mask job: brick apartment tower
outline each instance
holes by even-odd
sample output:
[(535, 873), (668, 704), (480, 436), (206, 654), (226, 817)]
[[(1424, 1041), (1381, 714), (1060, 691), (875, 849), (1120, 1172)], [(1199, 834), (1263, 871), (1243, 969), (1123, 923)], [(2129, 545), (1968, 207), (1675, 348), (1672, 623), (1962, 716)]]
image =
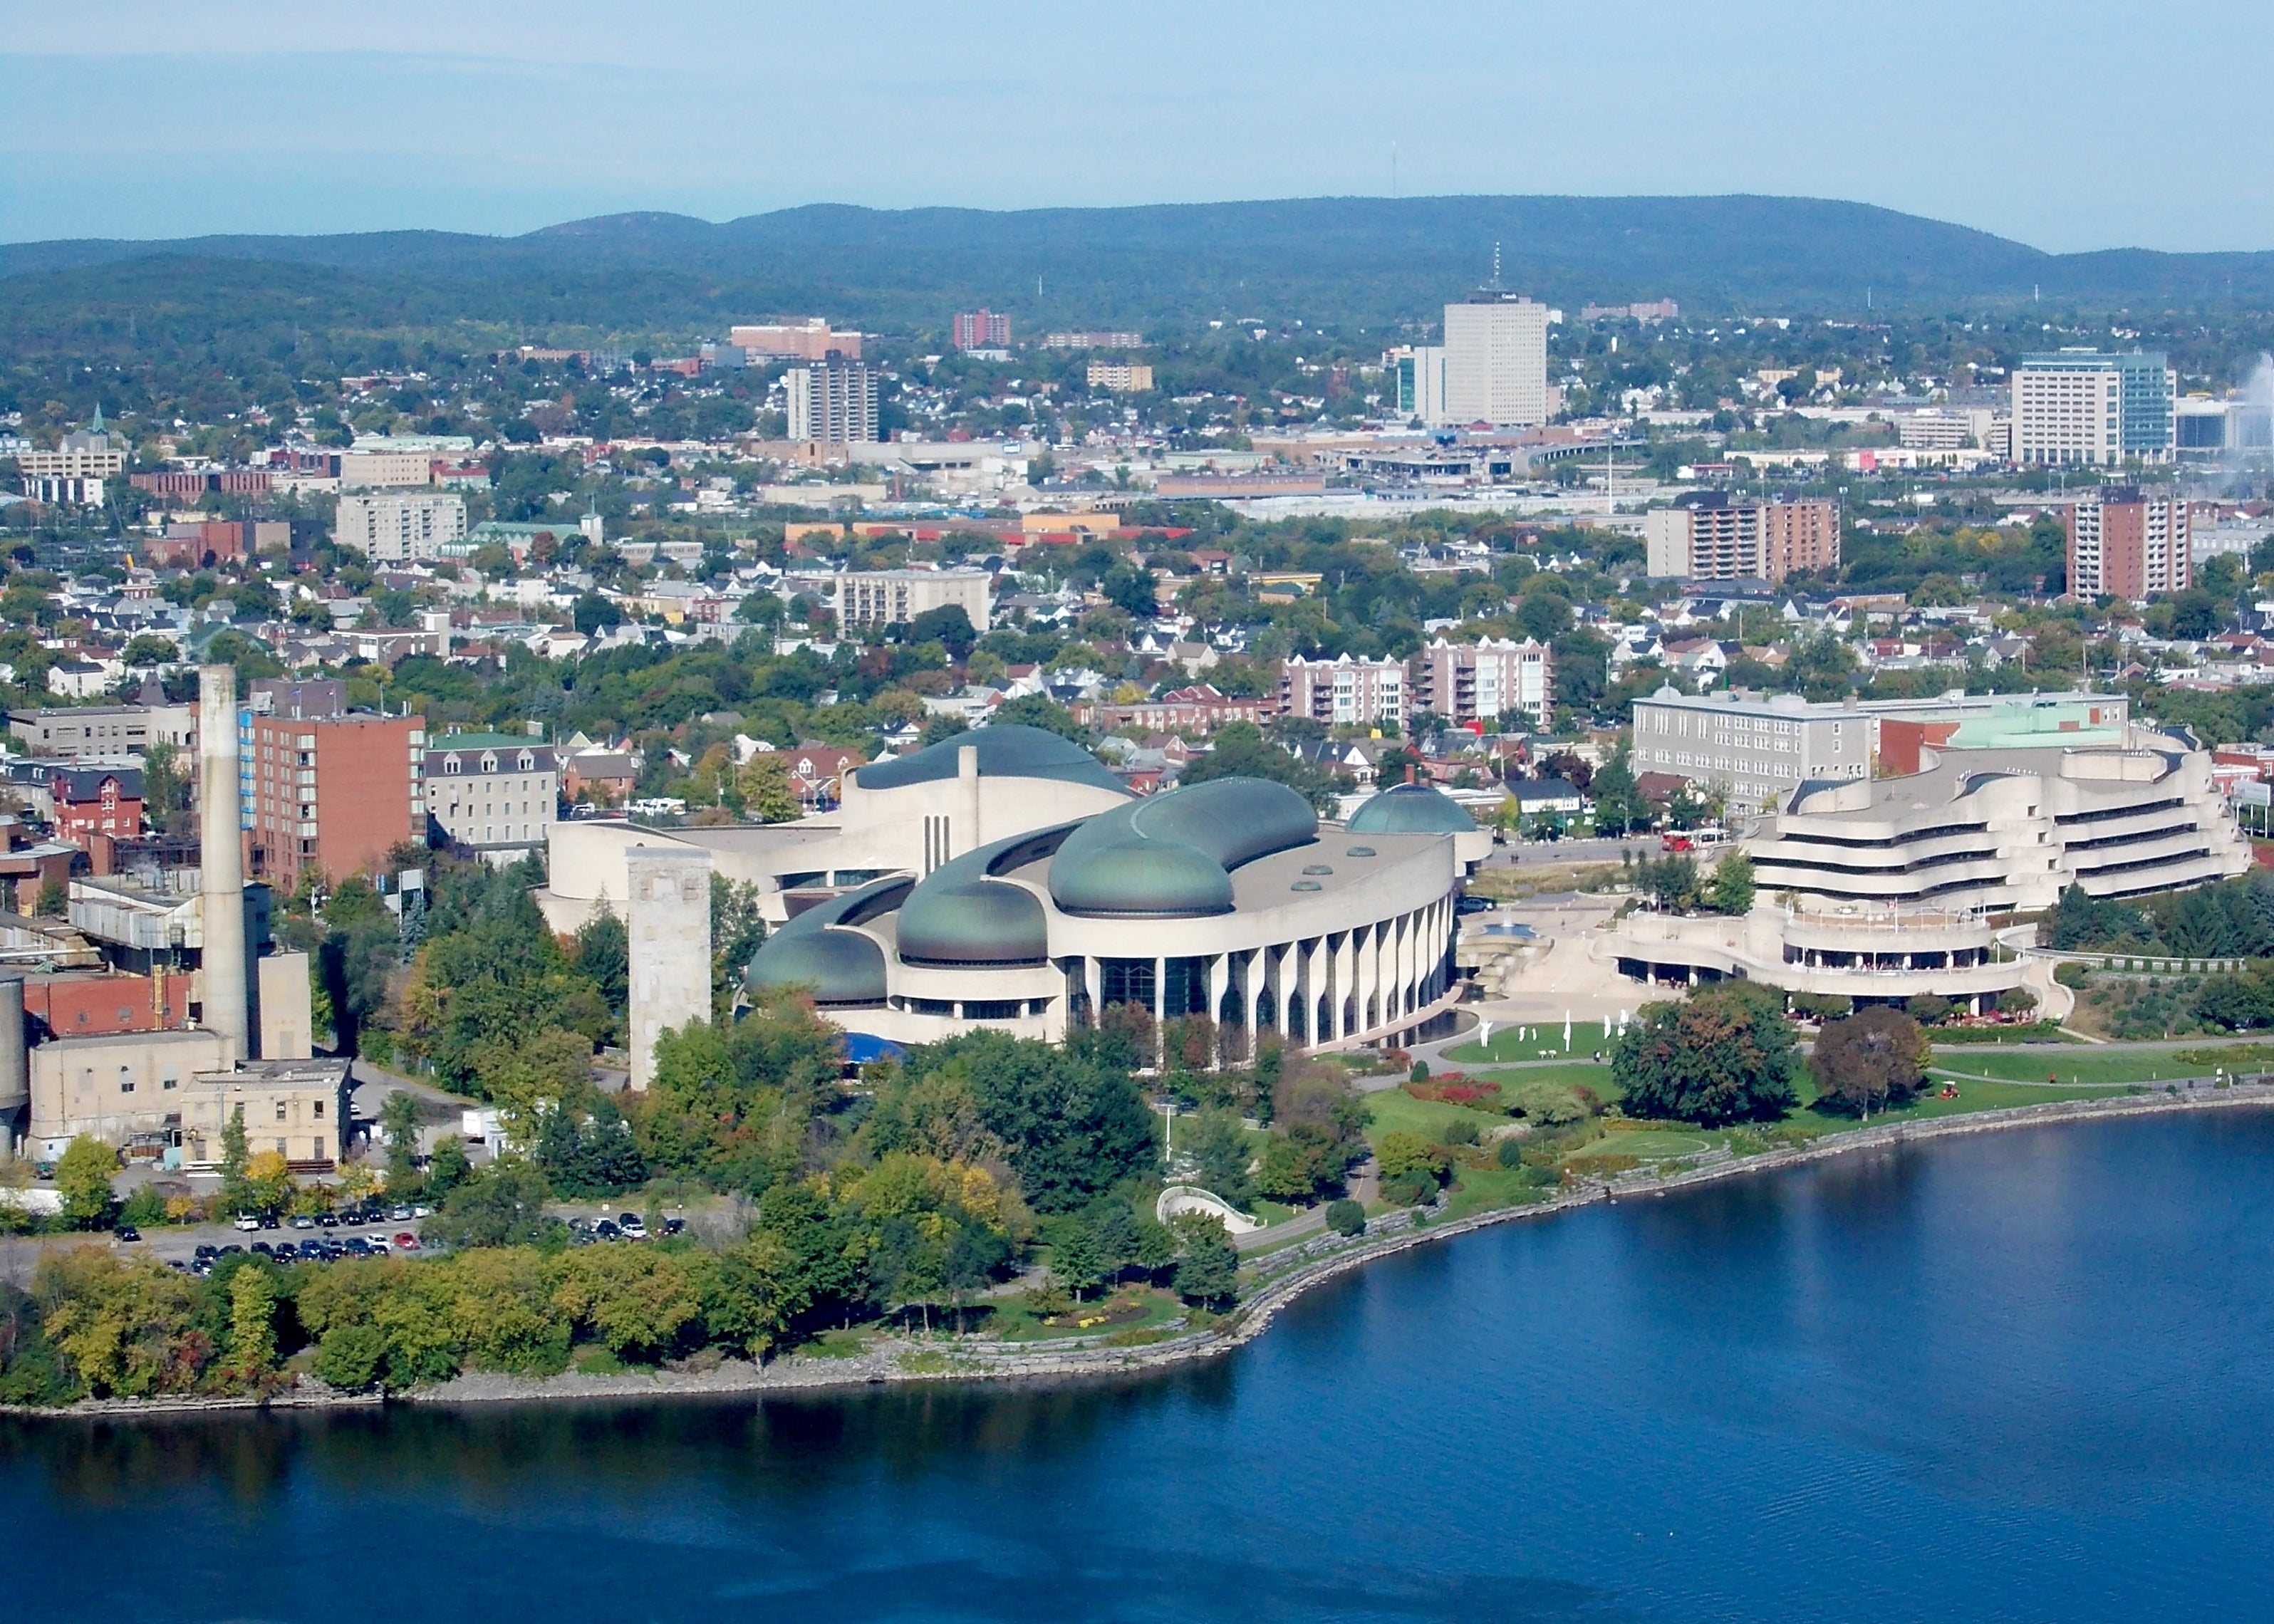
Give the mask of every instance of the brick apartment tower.
[(243, 739), (252, 824), (252, 872), (287, 892), (312, 868), (335, 882), (355, 873), (381, 873), (389, 849), (425, 835), (425, 816), (422, 780), (425, 736), (423, 718), (353, 714), (320, 719), (253, 715)]
[(2068, 590), (2078, 597), (2105, 595), (2136, 601), (2155, 594), (2184, 591), (2192, 585), (2191, 538), (2187, 502), (2173, 495), (2147, 495), (2134, 486), (2108, 486), (2077, 501), (2066, 514)]

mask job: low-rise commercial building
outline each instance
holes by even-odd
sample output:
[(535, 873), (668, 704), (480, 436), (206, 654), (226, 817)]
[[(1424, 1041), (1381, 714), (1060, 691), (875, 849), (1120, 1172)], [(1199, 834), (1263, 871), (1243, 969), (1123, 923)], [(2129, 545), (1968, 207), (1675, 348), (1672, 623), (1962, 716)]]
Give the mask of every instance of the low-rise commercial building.
[(28, 756), (72, 762), (89, 760), (120, 761), (144, 754), (154, 744), (163, 743), (181, 751), (194, 752), (197, 747), (197, 710), (193, 704), (110, 705), (64, 708), (19, 709), (9, 711), (10, 730)]
[(1811, 702), (1792, 695), (1762, 695), (1741, 690), (1687, 695), (1669, 686), (1635, 701), (1632, 762), (1635, 771), (1677, 777), (1726, 794), (1734, 810), (1751, 812), (1806, 782), (1869, 778), (1886, 748), (1893, 751), (1895, 763), (1916, 767), (1922, 742), (1986, 748), (2010, 748), (2041, 735), (2091, 734), (2074, 742), (2112, 742), (2127, 718), (2124, 696), (2082, 694), (1976, 696), (1956, 692), (1924, 700)]

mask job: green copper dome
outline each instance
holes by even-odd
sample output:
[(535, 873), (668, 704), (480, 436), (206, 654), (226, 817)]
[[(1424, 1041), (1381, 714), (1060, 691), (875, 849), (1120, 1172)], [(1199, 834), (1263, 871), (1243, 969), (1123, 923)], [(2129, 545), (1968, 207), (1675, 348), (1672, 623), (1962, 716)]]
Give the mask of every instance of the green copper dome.
[(862, 789), (875, 790), (957, 778), (961, 748), (976, 750), (980, 777), (1040, 778), (1081, 784), (1128, 794), (1127, 787), (1081, 745), (1044, 730), (1018, 724), (985, 726), (953, 735), (931, 746), (893, 759), (872, 763), (857, 770), (855, 780)]
[(1317, 820), (1304, 798), (1283, 785), (1254, 778), (1225, 778), (1182, 787), (1090, 818), (1067, 837), (1051, 864), (1050, 894), (1059, 908), (1074, 914), (1141, 917), (1178, 917), (1229, 913), (1234, 906), (1231, 871), (1256, 858), (1315, 841)]
[(1048, 959), (1047, 922), (1042, 903), (1029, 891), (991, 876), (1052, 853), (1075, 825), (1066, 825), (992, 843), (951, 861), (917, 884), (900, 909), (897, 929), (898, 953), (904, 963), (931, 965), (995, 965), (1042, 963)]
[(1433, 786), (1400, 784), (1378, 793), (1365, 802), (1348, 819), (1345, 828), (1351, 833), (1473, 833), (1479, 826), (1464, 808)]
[(884, 951), (874, 939), (846, 928), (892, 908), (907, 895), (911, 882), (901, 876), (876, 883), (806, 911), (772, 934), (752, 958), (744, 974), (745, 988), (754, 994), (801, 987), (809, 990), (817, 1004), (842, 1005), (881, 1003), (886, 995)]

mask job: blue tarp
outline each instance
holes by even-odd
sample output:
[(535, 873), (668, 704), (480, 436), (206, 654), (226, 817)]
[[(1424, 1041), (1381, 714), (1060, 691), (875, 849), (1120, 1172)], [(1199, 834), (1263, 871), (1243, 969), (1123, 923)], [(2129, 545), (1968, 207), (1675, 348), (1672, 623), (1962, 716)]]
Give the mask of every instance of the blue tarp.
[(847, 1033), (845, 1038), (845, 1048), (847, 1059), (851, 1064), (862, 1064), (887, 1058), (897, 1059), (905, 1053), (903, 1044), (865, 1034)]

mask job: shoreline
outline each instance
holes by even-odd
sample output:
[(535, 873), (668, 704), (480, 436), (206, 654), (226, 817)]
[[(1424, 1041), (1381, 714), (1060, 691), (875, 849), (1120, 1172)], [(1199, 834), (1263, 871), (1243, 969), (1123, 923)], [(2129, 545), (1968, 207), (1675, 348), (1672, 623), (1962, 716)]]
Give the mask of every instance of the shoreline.
[(380, 1409), (392, 1403), (433, 1406), (595, 1400), (644, 1401), (665, 1398), (843, 1390), (915, 1383), (1038, 1382), (1140, 1375), (1223, 1357), (1262, 1335), (1281, 1311), (1314, 1289), (1374, 1261), (1509, 1222), (1541, 1219), (1592, 1206), (1647, 1199), (1729, 1179), (1931, 1139), (2062, 1123), (2274, 1106), (2274, 1083), (2172, 1094), (2149, 1094), (2048, 1102), (1839, 1132), (1814, 1141), (1620, 1186), (1602, 1182), (1529, 1205), (1495, 1208), (1457, 1219), (1412, 1222), (1370, 1244), (1367, 1237), (1269, 1280), (1214, 1326), (1150, 1345), (1020, 1350), (1016, 1344), (948, 1344), (915, 1341), (886, 1341), (856, 1357), (839, 1358), (804, 1354), (761, 1364), (730, 1358), (708, 1370), (526, 1377), (478, 1372), (395, 1395), (343, 1394), (305, 1387), (271, 1397), (83, 1400), (59, 1409), (0, 1405), (0, 1414), (53, 1418), (107, 1419), (237, 1410)]

